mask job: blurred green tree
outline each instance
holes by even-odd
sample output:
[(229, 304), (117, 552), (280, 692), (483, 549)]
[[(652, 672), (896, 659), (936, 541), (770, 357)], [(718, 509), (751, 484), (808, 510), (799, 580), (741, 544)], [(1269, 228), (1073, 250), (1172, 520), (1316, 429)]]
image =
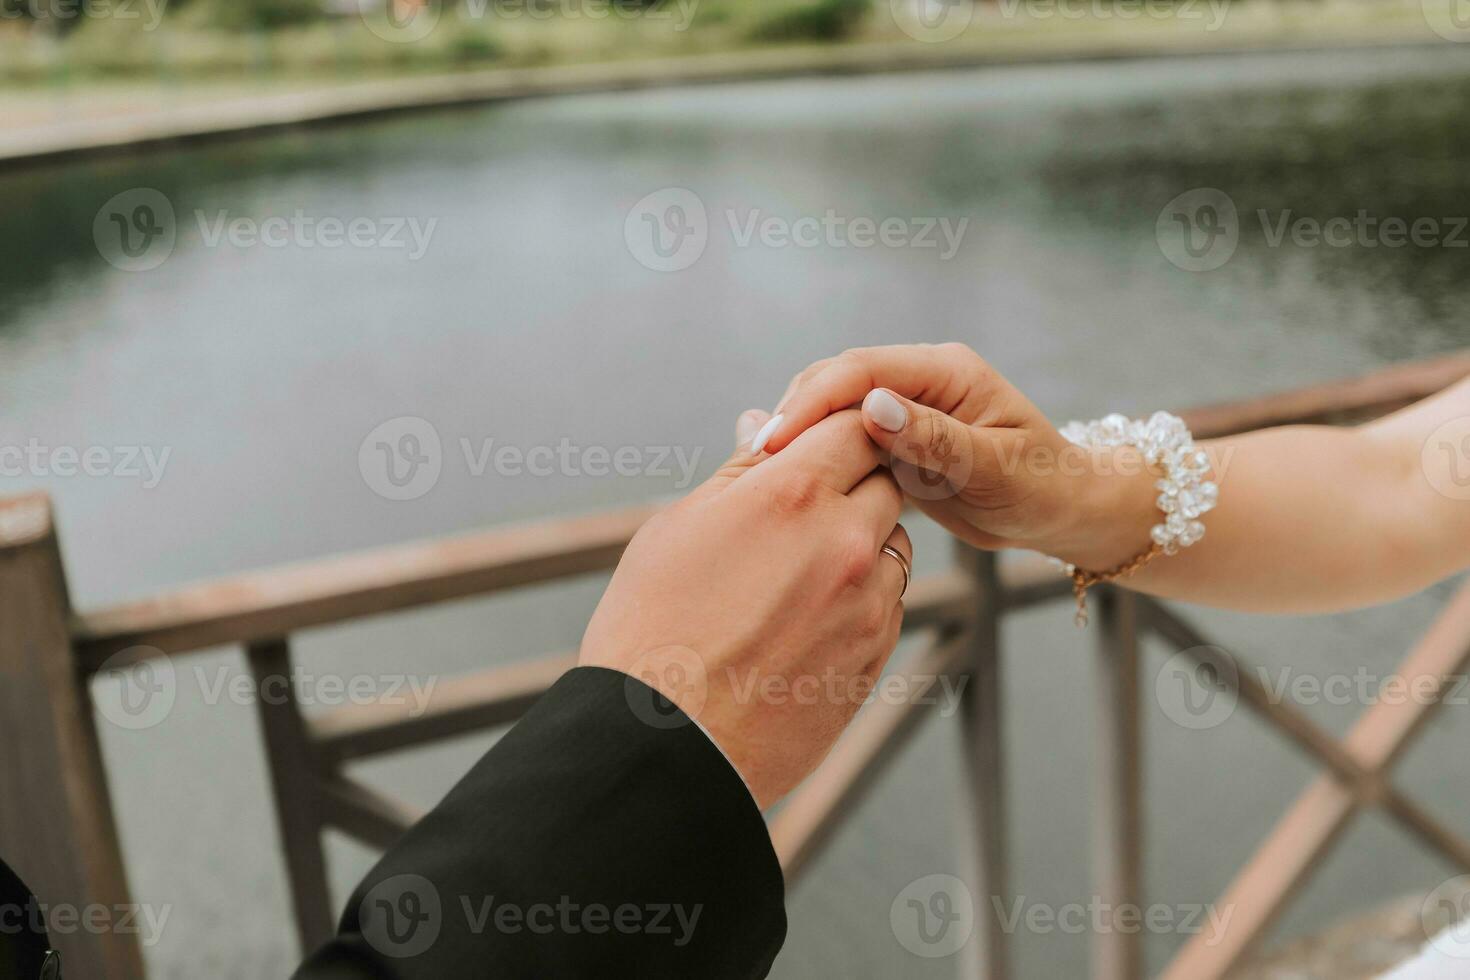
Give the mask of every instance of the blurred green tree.
[(871, 0), (815, 0), (808, 3), (780, 10), (755, 24), (749, 35), (752, 39), (764, 41), (800, 40), (825, 41), (842, 39), (852, 34), (866, 17), (871, 9)]

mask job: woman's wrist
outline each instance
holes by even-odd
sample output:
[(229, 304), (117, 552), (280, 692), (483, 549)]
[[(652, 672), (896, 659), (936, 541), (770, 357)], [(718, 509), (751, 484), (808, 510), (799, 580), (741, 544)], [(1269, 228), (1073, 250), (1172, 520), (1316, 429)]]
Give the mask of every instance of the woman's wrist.
[(1146, 463), (1140, 450), (1125, 446), (1088, 452), (1080, 474), (1057, 481), (1052, 490), (1058, 517), (1054, 531), (1027, 546), (1088, 571), (1105, 571), (1122, 565), (1151, 548), (1150, 530), (1161, 518), (1156, 501), (1158, 473)]

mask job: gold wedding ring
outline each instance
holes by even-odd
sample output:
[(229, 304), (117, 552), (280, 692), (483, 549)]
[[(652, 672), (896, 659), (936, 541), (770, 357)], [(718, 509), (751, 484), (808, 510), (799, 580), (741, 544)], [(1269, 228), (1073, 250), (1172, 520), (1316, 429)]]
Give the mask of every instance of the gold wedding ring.
[(881, 552), (892, 557), (899, 563), (904, 575), (904, 585), (899, 597), (900, 601), (906, 593), (911, 580), (911, 572), (910, 563), (901, 552), (892, 546), (885, 543), (882, 547)]

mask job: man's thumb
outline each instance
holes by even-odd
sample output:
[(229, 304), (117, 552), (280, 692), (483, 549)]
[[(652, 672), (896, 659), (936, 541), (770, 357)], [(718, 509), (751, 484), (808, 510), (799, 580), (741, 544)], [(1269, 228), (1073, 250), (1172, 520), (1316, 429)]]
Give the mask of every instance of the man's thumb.
[(906, 493), (922, 499), (939, 499), (965, 487), (974, 471), (976, 449), (974, 429), (944, 413), (904, 398), (887, 389), (877, 388), (869, 392), (861, 406), (866, 430), (875, 443), (890, 453), (894, 460), (909, 464), (915, 472), (909, 480), (895, 468)]

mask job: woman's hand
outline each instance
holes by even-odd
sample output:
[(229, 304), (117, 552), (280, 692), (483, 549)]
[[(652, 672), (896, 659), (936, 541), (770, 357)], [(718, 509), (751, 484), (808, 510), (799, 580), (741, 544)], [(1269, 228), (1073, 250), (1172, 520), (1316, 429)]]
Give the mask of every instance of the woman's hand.
[[(620, 670), (658, 690), (703, 726), (739, 771), (763, 809), (776, 802), (816, 767), (869, 694), (897, 642), (902, 616), (903, 567), (881, 549), (888, 543), (912, 561), (911, 543), (898, 521), (903, 496), (867, 437), (858, 411), (846, 411), (816, 420), (774, 459), (750, 452), (748, 435), (764, 419), (747, 412), (741, 423), (746, 442), (707, 483), (650, 520), (631, 541), (584, 635), (580, 663)], [(650, 725), (682, 720), (650, 712)]]
[(763, 449), (780, 455), (814, 424), (831, 413), (860, 404), (865, 434), (888, 454), (898, 483), (917, 506), (961, 539), (984, 549), (1016, 547), (1038, 550), (1089, 569), (1106, 570), (1122, 563), (1150, 546), (1149, 529), (1156, 521), (1154, 480), (1138, 453), (1125, 449), (1100, 455), (1070, 444), (1031, 402), (966, 345), (952, 343), (855, 349), (811, 365), (792, 381), (774, 419), (757, 440)]

